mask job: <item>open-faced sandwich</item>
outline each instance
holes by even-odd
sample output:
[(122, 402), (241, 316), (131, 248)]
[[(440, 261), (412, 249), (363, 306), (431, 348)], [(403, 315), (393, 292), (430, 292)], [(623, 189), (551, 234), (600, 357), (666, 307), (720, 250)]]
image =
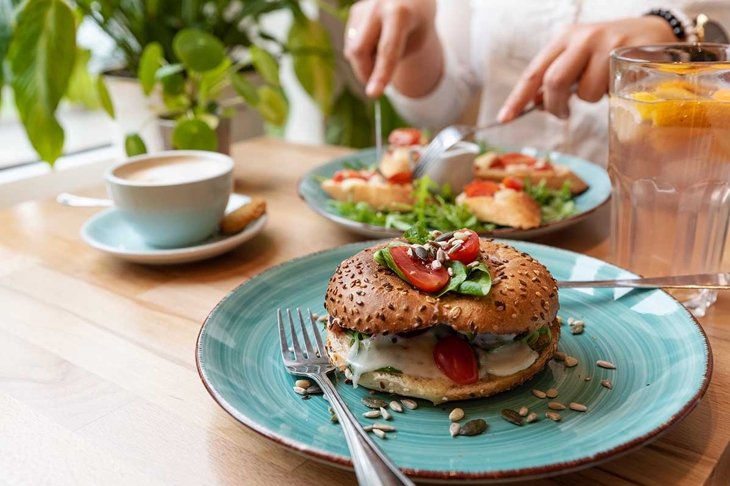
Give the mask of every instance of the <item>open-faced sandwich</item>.
[(499, 153), (495, 151), (488, 151), (476, 158), (474, 164), (476, 178), (499, 182), (508, 177), (520, 180), (526, 180), (536, 184), (544, 180), (547, 187), (553, 189), (561, 189), (567, 182), (572, 194), (577, 195), (586, 191), (589, 187), (583, 180), (571, 171), (569, 167), (551, 162), (545, 158), (537, 158), (521, 153)]
[(559, 305), (555, 280), (544, 266), (529, 256), (507, 245), (480, 239), (473, 231), (463, 230), (442, 234), (415, 228), (406, 233), (407, 240), (398, 240), (368, 248), (341, 263), (330, 280), (325, 299), (329, 320), (327, 327), (327, 347), (330, 361), (352, 379), (353, 385), (429, 400), (434, 403), (490, 396), (521, 384), (543, 369), (556, 351), (560, 330), (556, 317)]
[(480, 221), (492, 223), (503, 226), (525, 229), (535, 228), (541, 225), (541, 212), (540, 207), (534, 199), (524, 192), (524, 184), (518, 179), (507, 177), (500, 183), (489, 180), (475, 180), (468, 184), (460, 195), (456, 197), (456, 203), (465, 205)]

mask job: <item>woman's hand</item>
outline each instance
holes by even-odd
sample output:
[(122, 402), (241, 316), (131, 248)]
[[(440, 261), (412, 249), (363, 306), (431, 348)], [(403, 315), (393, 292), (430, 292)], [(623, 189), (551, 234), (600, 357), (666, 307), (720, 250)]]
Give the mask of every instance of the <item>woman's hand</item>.
[(546, 110), (562, 119), (569, 115), (568, 101), (574, 90), (579, 98), (592, 102), (599, 101), (608, 90), (609, 82), (609, 60), (611, 51), (617, 47), (678, 41), (665, 19), (655, 16), (647, 16), (599, 23), (569, 25), (544, 48), (530, 63), (499, 112), (498, 119), (502, 122), (510, 121), (521, 112), (530, 101), (537, 101), (541, 98)]
[(427, 94), (436, 84), (440, 78), (443, 65), (442, 50), (436, 34), (434, 18), (436, 8), (435, 0), (364, 0), (354, 4), (351, 8), (348, 22), (346, 26), (344, 52), (351, 64), (356, 75), (366, 86), (367, 95), (373, 97), (380, 96), (388, 83), (394, 81), (402, 93), (411, 96), (421, 96)]

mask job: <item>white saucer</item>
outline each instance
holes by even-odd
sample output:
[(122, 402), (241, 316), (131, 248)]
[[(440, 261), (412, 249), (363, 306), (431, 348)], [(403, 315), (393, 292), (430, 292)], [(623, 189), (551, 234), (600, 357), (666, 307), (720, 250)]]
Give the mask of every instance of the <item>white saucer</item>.
[[(231, 250), (257, 235), (265, 226), (268, 218), (265, 214), (250, 224), (242, 231), (233, 235), (223, 235), (217, 232), (198, 244), (187, 247), (171, 249), (163, 249), (154, 247), (145, 243), (131, 228), (123, 219), (118, 209), (112, 208), (95, 215), (84, 224), (81, 230), (81, 237), (89, 245), (103, 252), (131, 262), (147, 264), (176, 264), (197, 261), (213, 257)], [(233, 193), (230, 198), (226, 212), (234, 210), (251, 200), (248, 196)]]

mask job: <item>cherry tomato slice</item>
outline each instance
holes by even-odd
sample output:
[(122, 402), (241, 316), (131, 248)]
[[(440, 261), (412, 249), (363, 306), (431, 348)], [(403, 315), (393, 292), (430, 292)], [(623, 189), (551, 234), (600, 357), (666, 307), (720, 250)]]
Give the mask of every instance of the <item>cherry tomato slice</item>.
[(450, 335), (438, 341), (433, 351), (434, 362), (439, 369), (450, 379), (456, 383), (462, 385), (474, 383), (478, 380), (478, 369), (476, 357), (474, 351), (466, 341), (456, 335)]
[(417, 145), (421, 143), (422, 134), (420, 130), (416, 128), (397, 128), (391, 132), (388, 138), (388, 143), (395, 146), (406, 146)]
[(489, 197), (494, 195), (500, 189), (498, 184), (492, 181), (484, 180), (478, 180), (478, 179), (471, 182), (464, 187), (464, 193), (469, 197), (475, 197), (484, 196)]
[(336, 172), (332, 178), (334, 182), (341, 182), (346, 179), (357, 179), (368, 180), (370, 176), (367, 172), (348, 169), (344, 169)]
[(502, 182), (502, 183), (506, 188), (513, 189), (517, 191), (524, 191), (524, 183), (520, 180), (516, 178), (510, 177), (505, 177)]
[[(522, 165), (533, 166), (538, 161), (533, 157), (525, 154), (519, 153), (507, 153), (499, 155), (495, 163), (499, 163), (504, 167), (511, 165)], [(494, 163), (492, 166), (494, 167)]]
[(407, 253), (408, 246), (396, 246), (390, 248), (390, 253), (397, 267), (412, 285), (420, 290), (430, 293), (438, 292), (448, 284), (450, 277), (446, 268), (442, 267), (435, 270), (431, 268), (430, 262), (423, 261), (416, 257), (410, 257)]
[(392, 184), (407, 184), (412, 182), (412, 172), (400, 172), (395, 174), (388, 178), (388, 182)]
[(469, 237), (464, 242), (464, 243), (451, 253), (448, 256), (453, 260), (457, 260), (466, 265), (474, 261), (479, 254), (480, 248), (480, 242), (478, 234), (471, 230), (464, 229), (459, 231), (469, 233)]

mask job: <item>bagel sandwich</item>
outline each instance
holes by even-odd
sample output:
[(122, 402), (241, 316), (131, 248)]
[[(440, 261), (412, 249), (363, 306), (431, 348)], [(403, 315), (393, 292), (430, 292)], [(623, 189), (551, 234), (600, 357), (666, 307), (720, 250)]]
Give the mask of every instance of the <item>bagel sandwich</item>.
[(449, 401), (486, 397), (512, 388), (530, 379), (545, 367), (557, 349), (560, 327), (556, 317), (559, 306), (556, 283), (547, 268), (526, 254), (504, 244), (481, 239), (469, 229), (441, 235), (437, 232), (414, 243), (398, 240), (368, 248), (342, 262), (330, 279), (325, 298), (325, 306), (329, 314), (327, 326), (327, 348), (330, 361), (357, 386), (431, 401), (435, 404)]

